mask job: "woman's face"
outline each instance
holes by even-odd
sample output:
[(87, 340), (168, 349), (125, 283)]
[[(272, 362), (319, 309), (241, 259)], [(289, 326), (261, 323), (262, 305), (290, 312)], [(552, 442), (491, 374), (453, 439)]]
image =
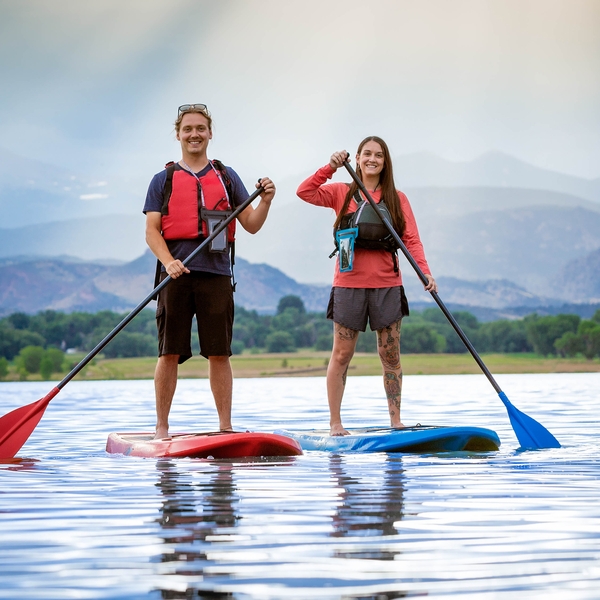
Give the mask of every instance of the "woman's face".
[(357, 154), (356, 159), (357, 164), (360, 168), (363, 177), (368, 176), (379, 176), (384, 166), (384, 154), (380, 144), (374, 141), (368, 141), (362, 148), (360, 154)]

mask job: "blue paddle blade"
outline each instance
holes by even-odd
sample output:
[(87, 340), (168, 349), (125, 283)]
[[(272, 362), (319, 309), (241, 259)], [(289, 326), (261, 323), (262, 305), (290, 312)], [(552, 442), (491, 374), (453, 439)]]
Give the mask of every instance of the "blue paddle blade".
[(500, 391), (498, 394), (507, 409), (509, 418), (514, 431), (520, 444), (523, 449), (561, 448), (561, 444), (558, 441), (545, 427), (535, 420), (519, 410), (511, 404), (504, 392)]

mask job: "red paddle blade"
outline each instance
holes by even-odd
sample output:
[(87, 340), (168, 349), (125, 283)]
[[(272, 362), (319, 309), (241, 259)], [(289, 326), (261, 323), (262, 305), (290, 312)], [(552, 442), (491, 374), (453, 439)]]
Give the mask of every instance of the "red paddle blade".
[(33, 403), (16, 409), (1, 417), (0, 418), (0, 459), (4, 459), (13, 458), (25, 443), (41, 419), (47, 406), (53, 397), (60, 391), (59, 388), (54, 388), (50, 393), (43, 398)]

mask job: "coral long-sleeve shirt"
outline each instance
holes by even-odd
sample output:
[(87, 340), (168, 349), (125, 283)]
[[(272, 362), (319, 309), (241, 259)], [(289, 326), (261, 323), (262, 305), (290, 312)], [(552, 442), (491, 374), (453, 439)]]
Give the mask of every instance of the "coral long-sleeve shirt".
[[(340, 272), (337, 260), (333, 282), (333, 287), (362, 288), (385, 288), (403, 285), (400, 272), (395, 272), (392, 255), (388, 250), (374, 250), (355, 247), (353, 271)], [(333, 175), (335, 171), (327, 164), (303, 182), (297, 190), (297, 195), (303, 200), (314, 205), (333, 209), (337, 216), (342, 209), (349, 187), (343, 183), (326, 183)], [(402, 240), (424, 274), (431, 275), (425, 256), (414, 215), (408, 199), (404, 193), (398, 192), (400, 202), (406, 225)], [(380, 200), (381, 191), (369, 192), (377, 204)], [(358, 208), (353, 198), (347, 211), (354, 212)]]

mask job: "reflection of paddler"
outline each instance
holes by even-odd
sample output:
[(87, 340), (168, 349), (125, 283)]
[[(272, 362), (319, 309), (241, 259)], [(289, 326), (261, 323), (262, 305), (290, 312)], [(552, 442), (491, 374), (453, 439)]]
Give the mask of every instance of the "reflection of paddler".
[[(208, 476), (197, 481), (192, 479), (192, 473), (179, 471), (176, 461), (157, 461), (157, 469), (159, 473), (157, 484), (164, 498), (161, 508), (162, 515), (158, 520), (163, 530), (163, 538), (166, 543), (188, 543), (198, 540), (205, 540), (207, 536), (214, 535), (220, 527), (231, 527), (236, 525), (237, 519), (235, 504), (238, 500), (231, 465), (218, 465), (217, 469), (205, 474)], [(202, 552), (191, 552), (188, 544), (183, 550), (174, 549), (163, 555), (162, 562), (170, 562), (180, 560), (187, 562), (196, 558), (205, 561), (206, 555)]]
[[(403, 518), (403, 505), (405, 486), (405, 478), (402, 457), (387, 455), (382, 469), (367, 470), (361, 461), (356, 468), (361, 470), (359, 474), (352, 474), (351, 467), (343, 456), (331, 454), (328, 467), (341, 489), (338, 505), (333, 520), (332, 537), (367, 536), (392, 536), (397, 534), (394, 524)], [(390, 558), (382, 556), (370, 556), (374, 558)], [(377, 550), (378, 555), (383, 553)]]

